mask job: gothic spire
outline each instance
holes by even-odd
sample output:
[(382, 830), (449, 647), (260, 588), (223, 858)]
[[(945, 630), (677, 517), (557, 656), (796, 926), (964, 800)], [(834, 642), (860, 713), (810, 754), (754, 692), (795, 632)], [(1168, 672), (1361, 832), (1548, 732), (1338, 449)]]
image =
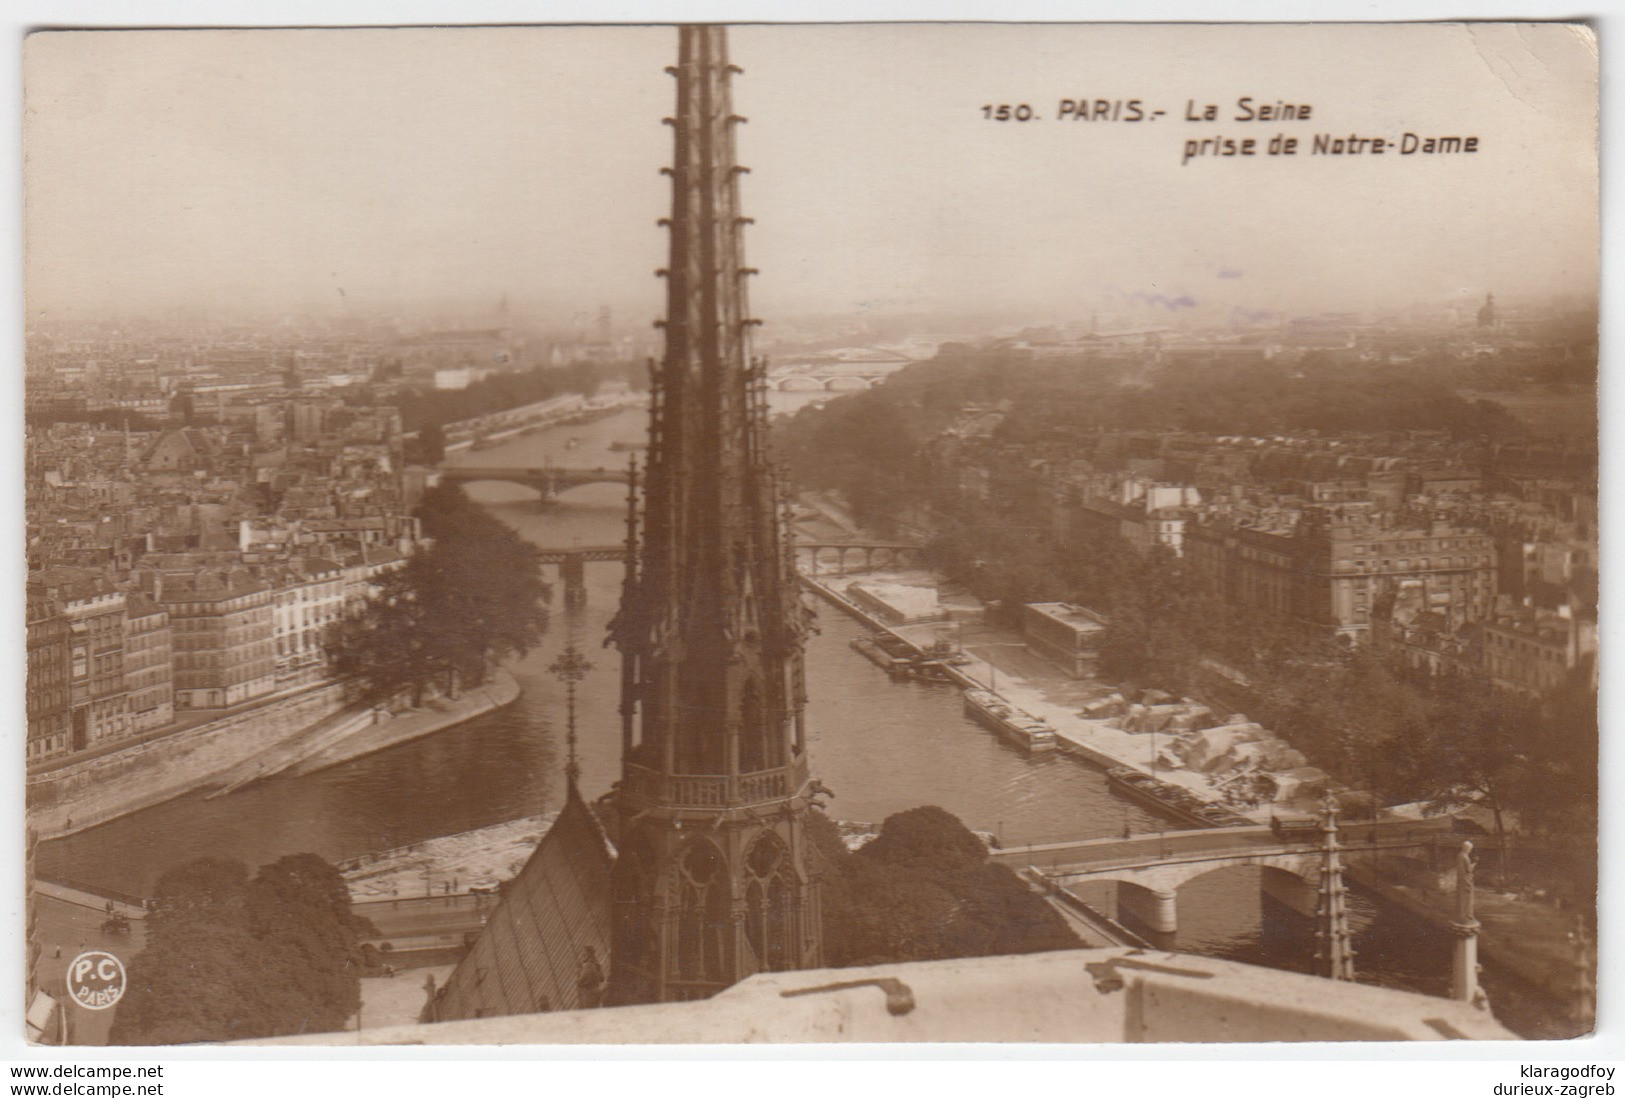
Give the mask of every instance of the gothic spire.
[(746, 279), (755, 272), (744, 263), (739, 177), (748, 170), (737, 163), (734, 130), (746, 120), (732, 111), (730, 79), (739, 69), (728, 62), (725, 27), (681, 27), (679, 64), (669, 70), (677, 81), (673, 167), (664, 170), (673, 183), (669, 265), (659, 273), (667, 282), (664, 356), (652, 372), (651, 430), (635, 566), (612, 637), (637, 672), (639, 728), (627, 727), (627, 747), (644, 765), (696, 774), (736, 773), (781, 765), (800, 744), (800, 668), (803, 621), (780, 530), (779, 487), (765, 449), (765, 406), (759, 391), (763, 366), (751, 353)]
[(782, 496), (767, 451), (763, 364), (751, 354), (745, 254), (735, 133), (744, 120), (733, 109), (725, 27), (680, 27), (673, 131), (669, 232), (664, 353), (651, 367), (650, 439), (641, 478), (634, 477), (622, 605), (609, 636), (622, 652), (623, 769), (614, 800), (619, 821), (610, 999), (622, 1003), (703, 998), (755, 972), (815, 966), (821, 957), (821, 921), (804, 825), (814, 794), (805, 751), (802, 649), (805, 620), (781, 512)]

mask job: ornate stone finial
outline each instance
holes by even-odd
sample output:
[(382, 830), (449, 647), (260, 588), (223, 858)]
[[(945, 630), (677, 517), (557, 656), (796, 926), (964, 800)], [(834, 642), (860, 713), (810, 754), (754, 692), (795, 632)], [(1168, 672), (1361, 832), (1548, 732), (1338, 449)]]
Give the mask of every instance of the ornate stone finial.
[(580, 772), (577, 757), (577, 735), (575, 697), (577, 684), (593, 669), (593, 664), (584, 658), (572, 639), (549, 667), (549, 672), (565, 683), (567, 707), (567, 752), (566, 775), (569, 788), (575, 790)]

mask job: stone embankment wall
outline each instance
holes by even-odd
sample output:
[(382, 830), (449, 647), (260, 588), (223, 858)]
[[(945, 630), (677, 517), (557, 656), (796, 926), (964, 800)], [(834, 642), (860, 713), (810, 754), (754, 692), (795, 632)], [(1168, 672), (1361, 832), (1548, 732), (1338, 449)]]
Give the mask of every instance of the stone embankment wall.
[[(1482, 924), (1479, 934), (1479, 957), (1482, 964), (1491, 964), (1564, 1003), (1574, 996), (1577, 973), (1573, 945), (1562, 917), (1544, 907), (1527, 903), (1504, 906), (1522, 908), (1522, 918), (1503, 912), (1500, 917), (1481, 911)], [(1417, 889), (1398, 887), (1395, 876), (1384, 873), (1380, 867), (1349, 866), (1349, 879), (1435, 926), (1449, 929), (1454, 918), (1454, 894), (1441, 890), (1432, 895), (1419, 894)]]
[(42, 839), (59, 837), (162, 802), (205, 785), (212, 778), (337, 712), (344, 705), (344, 687), (329, 683), (237, 714), (27, 779), (28, 817)]

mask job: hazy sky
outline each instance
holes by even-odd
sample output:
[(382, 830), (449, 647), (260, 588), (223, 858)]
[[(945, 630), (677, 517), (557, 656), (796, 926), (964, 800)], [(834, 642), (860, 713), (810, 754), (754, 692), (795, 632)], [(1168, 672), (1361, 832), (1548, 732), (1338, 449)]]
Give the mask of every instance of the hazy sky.
[[(1594, 291), (1597, 278), (1596, 60), (1586, 35), (1561, 26), (1124, 26), (874, 25), (735, 28), (736, 109), (752, 120), (741, 132), (750, 261), (763, 271), (752, 287), (759, 315), (928, 309), (1017, 309), (1079, 315), (1125, 303), (1151, 314), (1183, 299), (1222, 309), (1313, 308)], [(494, 301), (507, 292), (516, 312), (567, 314), (608, 304), (629, 320), (658, 315), (666, 190), (657, 168), (668, 163), (675, 31), (669, 28), (503, 29), (46, 33), (27, 40), (25, 139), (29, 310), (33, 318), (64, 308), (133, 310), (182, 302), (329, 308), (341, 299), (365, 310), (439, 298)], [(1315, 135), (1399, 138), (1406, 133), (1479, 137), (1477, 154), (1314, 156)], [(1136, 99), (1165, 116), (1142, 123), (1056, 120), (1061, 99)], [(1239, 97), (1313, 105), (1310, 120), (1236, 122)], [(1255, 139), (1257, 156), (1183, 158), (1187, 140)], [(1030, 104), (1037, 121), (988, 121), (983, 104)], [(1185, 122), (1186, 100), (1219, 106), (1217, 122)], [(1297, 156), (1268, 156), (1275, 135), (1298, 138)]]

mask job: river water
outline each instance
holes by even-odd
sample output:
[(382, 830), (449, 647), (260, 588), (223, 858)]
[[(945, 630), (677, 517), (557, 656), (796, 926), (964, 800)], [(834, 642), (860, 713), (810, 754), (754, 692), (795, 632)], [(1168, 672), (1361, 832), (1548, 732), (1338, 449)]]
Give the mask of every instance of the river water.
[[(582, 790), (590, 797), (609, 788), (619, 769), (618, 656), (600, 645), (619, 596), (620, 564), (588, 564), (586, 605), (566, 610), (559, 597), (541, 647), (509, 665), (524, 689), (514, 706), (446, 731), (310, 775), (274, 778), (221, 797), (186, 796), (40, 847), (37, 873), (145, 895), (164, 869), (200, 856), (237, 858), (253, 867), (289, 853), (311, 851), (333, 860), (557, 809), (563, 793), (563, 688), (546, 669), (572, 637), (596, 665), (578, 691)], [(849, 647), (863, 627), (831, 607), (819, 606), (819, 630), (807, 648), (809, 745), (814, 771), (836, 793), (830, 811), (839, 818), (873, 821), (918, 804), (938, 804), (975, 828), (996, 832), (1005, 845), (1159, 830), (1168, 824), (1108, 791), (1103, 774), (1068, 756), (1029, 756), (964, 717), (958, 689), (950, 685), (894, 681)], [(1312, 922), (1260, 893), (1256, 869), (1231, 869), (1193, 880), (1179, 891), (1180, 930), (1157, 941), (1171, 948), (1303, 971), (1311, 964)], [(1354, 890), (1350, 904), (1360, 979), (1440, 995), (1448, 986), (1451, 942), (1445, 933)], [(523, 486), (477, 481), (467, 491), (534, 544), (551, 547), (619, 543), (627, 510), (624, 485), (585, 485), (544, 506)], [(642, 438), (646, 415), (631, 409), (591, 424), (552, 428), (449, 460), (458, 466), (613, 465), (625, 460), (609, 444)], [(1543, 1035), (1538, 1019), (1556, 1008), (1488, 977), (1486, 983), (1503, 1021), (1529, 1036)]]

